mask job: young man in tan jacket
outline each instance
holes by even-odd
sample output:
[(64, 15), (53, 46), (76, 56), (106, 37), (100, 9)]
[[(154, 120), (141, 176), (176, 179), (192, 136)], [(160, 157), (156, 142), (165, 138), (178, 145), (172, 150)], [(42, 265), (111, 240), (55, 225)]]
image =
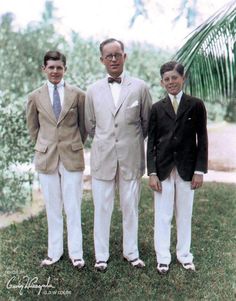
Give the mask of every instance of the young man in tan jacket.
[(35, 157), (34, 159), (35, 167), (38, 172), (41, 186), (44, 197), (46, 208), (48, 227), (48, 256), (41, 262), (41, 266), (45, 266), (52, 265), (60, 259), (63, 253), (63, 218), (62, 211), (63, 205), (66, 214), (69, 256), (74, 267), (80, 269), (84, 267), (85, 263), (83, 259), (82, 240), (81, 217), (82, 186), (84, 165), (83, 144), (86, 138), (86, 132), (84, 122), (84, 107), (85, 93), (77, 87), (67, 84), (63, 78), (66, 71), (66, 57), (58, 51), (48, 51), (44, 57), (44, 63), (42, 68), (47, 78), (47, 82), (41, 87), (29, 94), (27, 106), (27, 125), (32, 140), (35, 144)]

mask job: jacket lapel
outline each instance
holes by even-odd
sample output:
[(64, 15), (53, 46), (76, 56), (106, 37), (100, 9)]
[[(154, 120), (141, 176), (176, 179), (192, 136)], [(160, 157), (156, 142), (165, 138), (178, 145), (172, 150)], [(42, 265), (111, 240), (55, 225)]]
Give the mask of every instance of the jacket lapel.
[(170, 98), (167, 96), (164, 100), (163, 98), (162, 105), (163, 103), (163, 107), (166, 113), (173, 119), (177, 118), (176, 117), (176, 115), (173, 108)]
[(121, 106), (125, 100), (129, 92), (129, 89), (132, 82), (130, 78), (130, 77), (125, 75), (124, 78), (122, 85), (119, 99), (118, 104), (116, 108), (115, 114), (117, 114)]
[(190, 100), (185, 96), (187, 95), (183, 93), (182, 97), (180, 101), (180, 103), (178, 109), (176, 118), (179, 119), (189, 107), (190, 103)]
[(44, 109), (51, 119), (53, 119), (57, 123), (55, 115), (53, 111), (51, 102), (47, 85), (46, 83), (45, 85), (43, 85), (40, 91), (40, 102), (43, 109)]
[(65, 84), (64, 93), (64, 99), (62, 109), (58, 119), (58, 123), (62, 121), (71, 107), (74, 101), (75, 95), (76, 95), (73, 89), (73, 87), (67, 84)]
[(103, 101), (105, 106), (109, 108), (109, 109), (113, 115), (114, 116), (115, 116), (116, 108), (113, 99), (112, 95), (111, 90), (108, 83), (107, 78), (105, 78), (104, 80), (103, 78), (102, 84), (103, 94), (102, 92), (103, 96), (102, 102)]

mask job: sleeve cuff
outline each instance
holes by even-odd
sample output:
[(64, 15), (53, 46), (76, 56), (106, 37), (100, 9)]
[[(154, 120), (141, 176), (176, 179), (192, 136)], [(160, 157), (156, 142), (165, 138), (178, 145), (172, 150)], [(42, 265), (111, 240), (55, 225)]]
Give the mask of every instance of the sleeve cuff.
[(194, 174), (203, 175), (204, 175), (204, 172), (198, 171), (194, 171)]

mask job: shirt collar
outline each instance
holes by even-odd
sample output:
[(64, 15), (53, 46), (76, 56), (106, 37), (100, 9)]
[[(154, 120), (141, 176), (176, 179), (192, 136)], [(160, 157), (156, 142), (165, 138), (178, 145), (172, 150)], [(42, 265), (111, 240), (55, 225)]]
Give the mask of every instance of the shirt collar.
[[(177, 95), (175, 95), (177, 102), (179, 103), (183, 94), (183, 93), (182, 89)], [(174, 95), (170, 94), (168, 94), (170, 99), (171, 99), (172, 104), (173, 103)]]
[[(125, 75), (125, 71), (123, 71), (119, 77), (121, 78), (121, 83), (123, 83), (124, 77)], [(109, 77), (113, 77), (111, 75), (107, 74), (106, 77), (108, 78)]]
[[(65, 82), (63, 78), (57, 85), (57, 88), (63, 87), (65, 84)], [(53, 88), (54, 88), (54, 84), (52, 84), (48, 79), (47, 82), (48, 87)]]

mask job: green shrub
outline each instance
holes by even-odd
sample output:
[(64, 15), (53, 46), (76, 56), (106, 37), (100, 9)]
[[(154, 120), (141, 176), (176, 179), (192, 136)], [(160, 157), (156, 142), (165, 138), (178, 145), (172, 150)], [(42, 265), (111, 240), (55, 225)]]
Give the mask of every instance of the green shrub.
[[(44, 79), (41, 68), (44, 53), (49, 50), (57, 49), (65, 53), (68, 63), (68, 71), (66, 74), (66, 81), (78, 86), (86, 91), (89, 84), (104, 76), (106, 71), (100, 61), (99, 45), (100, 41), (82, 39), (79, 34), (75, 32), (71, 32), (70, 41), (66, 41), (62, 35), (58, 34), (54, 26), (57, 20), (54, 17), (54, 10), (52, 2), (46, 0), (45, 7), (45, 11), (40, 22), (29, 24), (25, 29), (16, 31), (12, 24), (14, 17), (12, 14), (3, 15), (0, 20), (0, 66), (2, 73), (0, 80), (0, 170), (2, 171), (0, 175), (0, 211), (13, 211), (18, 209), (28, 203), (31, 197), (31, 188), (33, 176), (32, 172), (26, 171), (22, 173), (20, 171), (22, 164), (32, 164), (34, 152), (32, 144), (29, 139), (29, 135), (26, 127), (25, 112), (25, 105), (28, 93), (43, 84)], [(135, 44), (126, 44), (126, 49), (128, 56), (126, 67), (127, 72), (146, 81), (150, 88), (154, 102), (160, 97), (161, 89), (159, 83), (159, 67), (171, 55), (163, 51), (147, 45)], [(90, 148), (92, 139), (88, 138), (85, 145), (86, 148)]]
[(32, 146), (29, 140), (25, 120), (25, 111), (24, 106), (18, 101), (13, 100), (10, 95), (6, 94), (0, 97), (0, 171), (1, 169), (0, 178), (0, 211), (4, 212), (7, 211), (14, 211), (22, 207), (31, 200), (31, 190), (33, 174), (31, 171), (26, 171), (20, 172), (19, 165), (30, 162), (32, 155)]
[(0, 174), (0, 212), (14, 212), (21, 209), (30, 203), (32, 198), (32, 193), (33, 173), (27, 172), (22, 173), (11, 171), (3, 171), (5, 172)]

